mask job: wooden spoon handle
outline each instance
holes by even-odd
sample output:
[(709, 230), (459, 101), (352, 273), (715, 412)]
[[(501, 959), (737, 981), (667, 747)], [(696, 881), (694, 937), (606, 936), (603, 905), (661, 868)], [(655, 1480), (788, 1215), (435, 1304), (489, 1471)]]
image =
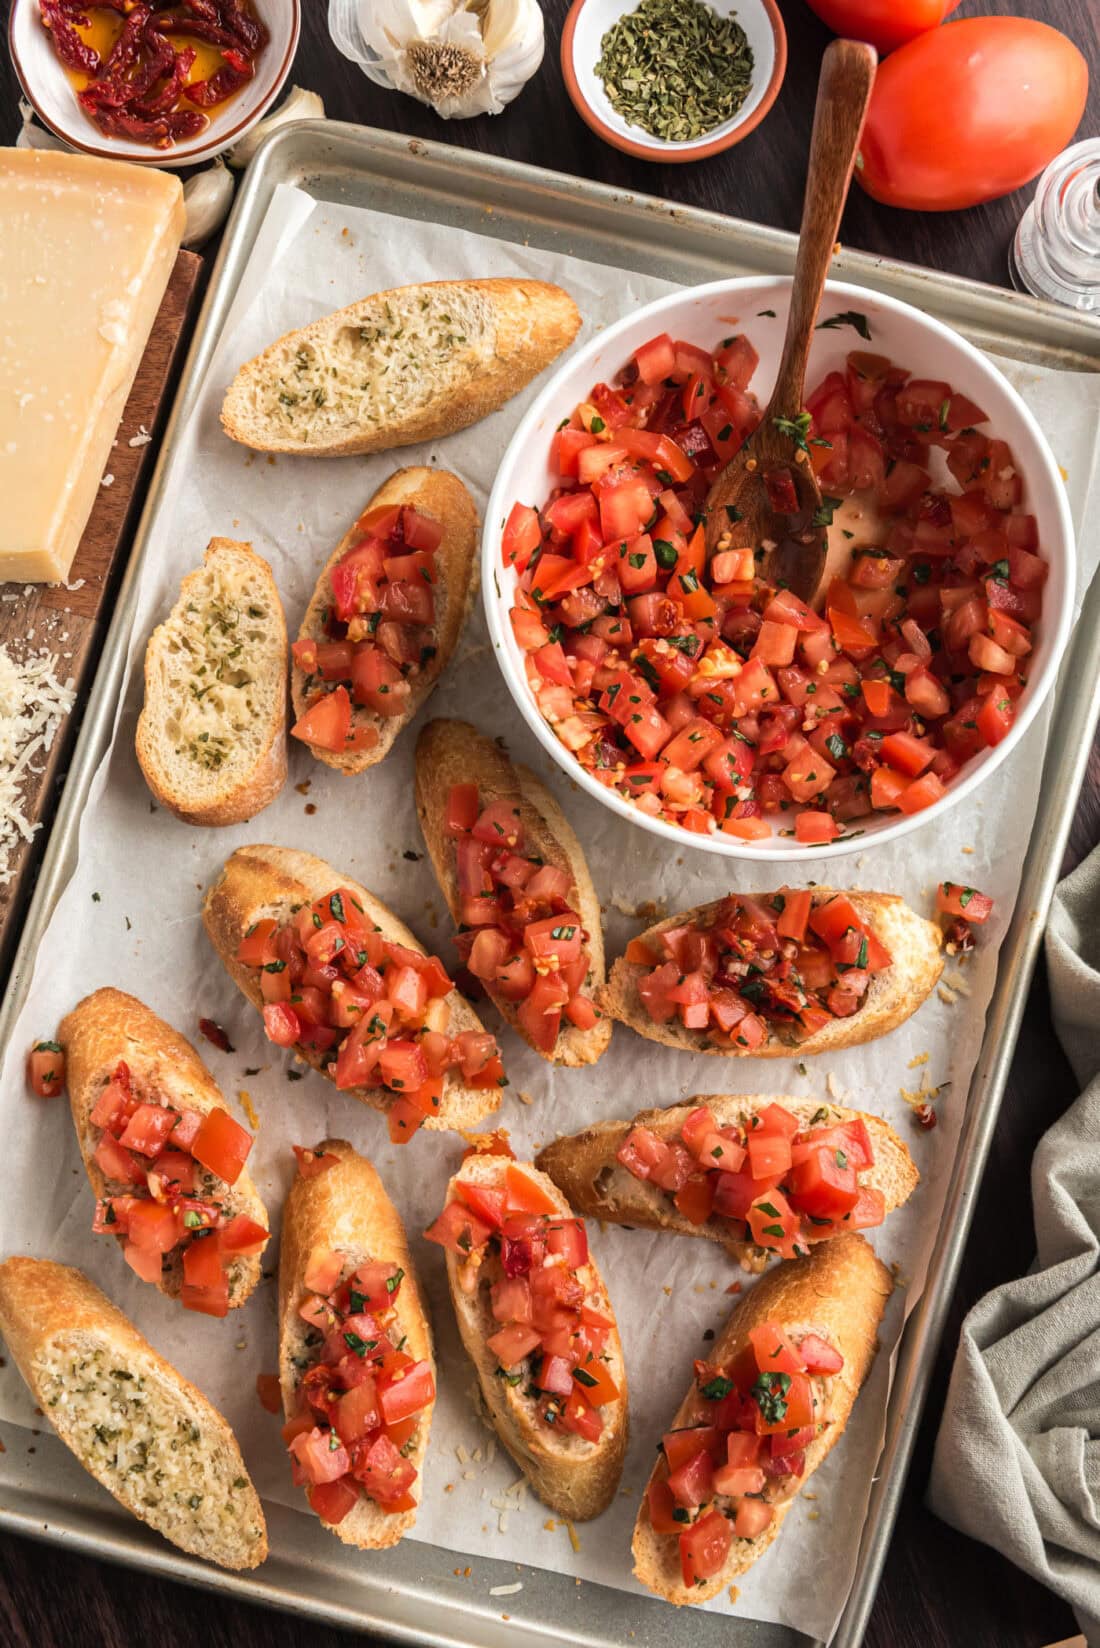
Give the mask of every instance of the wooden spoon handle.
[(842, 39), (831, 43), (824, 54), (815, 110), (803, 212), (785, 341), (769, 412), (794, 417), (802, 408), (807, 359), (823, 290), (849, 188), (878, 58), (870, 45)]

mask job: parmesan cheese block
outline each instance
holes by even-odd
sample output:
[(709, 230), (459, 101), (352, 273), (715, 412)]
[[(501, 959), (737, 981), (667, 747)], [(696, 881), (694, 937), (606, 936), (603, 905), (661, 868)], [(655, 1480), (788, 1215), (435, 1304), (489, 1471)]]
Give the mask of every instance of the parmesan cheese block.
[(0, 498), (0, 580), (66, 581), (108, 460), (121, 415), (178, 252), (184, 224), (183, 190), (176, 176), (139, 166), (52, 151), (0, 149)]

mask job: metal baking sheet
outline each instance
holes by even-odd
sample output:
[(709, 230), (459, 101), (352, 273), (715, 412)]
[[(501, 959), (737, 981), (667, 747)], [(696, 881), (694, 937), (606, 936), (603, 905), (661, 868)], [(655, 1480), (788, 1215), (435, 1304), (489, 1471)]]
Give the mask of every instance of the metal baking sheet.
[[(788, 234), (478, 154), (330, 121), (285, 128), (268, 140), (246, 175), (221, 249), (124, 581), (64, 795), (0, 1014), (0, 1045), (6, 1040), (25, 993), (39, 939), (75, 861), (77, 826), (96, 768), (110, 740), (141, 562), (175, 433), (188, 417), (273, 191), (281, 182), (297, 185), (316, 197), (443, 223), (689, 283), (750, 272), (789, 273), (796, 239)], [(660, 1602), (515, 1564), (479, 1560), (477, 1594), (453, 1554), (414, 1542), (362, 1557), (337, 1544), (313, 1519), (270, 1505), (271, 1557), (254, 1576), (229, 1576), (184, 1556), (133, 1521), (99, 1490), (51, 1435), (18, 1444), (0, 1456), (0, 1525), (184, 1581), (396, 1640), (522, 1648), (542, 1643), (604, 1648), (688, 1643), (702, 1648), (810, 1648), (810, 1638), (787, 1628), (705, 1614), (674, 1615)], [(1100, 684), (1100, 580), (1089, 593), (1057, 694), (1040, 803), (1012, 926), (1006, 936), (952, 1184), (925, 1291), (904, 1332), (889, 1406), (884, 1449), (867, 1517), (853, 1592), (833, 1640), (834, 1648), (857, 1648), (870, 1614), (923, 1404), (932, 1359), (952, 1292), (1087, 754)], [(1100, 371), (1100, 326), (1060, 308), (962, 279), (844, 250), (835, 265), (845, 280), (888, 292), (936, 315), (988, 350), (1064, 370)], [(519, 1577), (524, 1590), (499, 1601), (484, 1592)]]

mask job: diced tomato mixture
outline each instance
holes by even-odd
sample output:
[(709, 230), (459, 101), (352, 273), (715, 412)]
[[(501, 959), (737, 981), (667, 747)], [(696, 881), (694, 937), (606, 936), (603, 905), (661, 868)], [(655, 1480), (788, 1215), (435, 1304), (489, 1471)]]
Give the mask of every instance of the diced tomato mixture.
[[(556, 735), (594, 779), (632, 800), (640, 810), (699, 834), (721, 831), (751, 841), (781, 827), (806, 844), (828, 844), (856, 820), (880, 812), (914, 813), (935, 803), (964, 764), (1008, 734), (1025, 684), (1049, 566), (1041, 556), (1035, 518), (1021, 511), (1023, 481), (1007, 443), (978, 429), (986, 414), (947, 383), (915, 378), (882, 356), (857, 351), (816, 387), (801, 418), (788, 419), (792, 465), (811, 463), (824, 493), (823, 518), (810, 523), (791, 513), (791, 532), (831, 524), (834, 509), (851, 495), (880, 523), (874, 543), (844, 554), (815, 611), (756, 575), (758, 546), (738, 542), (736, 520), (708, 566), (701, 513), (711, 482), (759, 421), (759, 407), (748, 387), (758, 356), (744, 336), (728, 337), (712, 352), (662, 336), (640, 348), (613, 384), (599, 383), (555, 435), (551, 460), (558, 481), (541, 511), (517, 502), (503, 528), (502, 560), (517, 573), (511, 619), (535, 701)], [(798, 505), (791, 468), (764, 476), (774, 510), (787, 514)]]
[(892, 966), (892, 957), (844, 894), (825, 897), (785, 887), (766, 900), (733, 893), (711, 908), (699, 924), (672, 924), (653, 937), (632, 940), (625, 959), (644, 968), (636, 986), (647, 1015), (657, 1025), (676, 1020), (685, 1028), (703, 1033), (709, 1042), (735, 1052), (753, 1053), (772, 1035), (790, 1043), (802, 1043), (836, 1018), (850, 1017), (861, 1009), (875, 974)]
[(64, 1091), (66, 1076), (65, 1055), (59, 1043), (51, 1040), (35, 1042), (27, 1056), (27, 1078), (30, 1089), (38, 1097), (52, 1097), (60, 1095)]
[(398, 1266), (373, 1261), (353, 1266), (341, 1252), (312, 1250), (304, 1279), (306, 1292), (297, 1312), (307, 1326), (307, 1346), (315, 1348), (314, 1359), (298, 1385), (298, 1410), (283, 1429), (295, 1484), (305, 1487), (311, 1507), (326, 1523), (339, 1524), (364, 1496), (391, 1515), (413, 1509), (418, 1501), (411, 1491), (419, 1475), (409, 1456), (415, 1447), (422, 1417), (437, 1394), (430, 1361), (413, 1359), (402, 1347), (404, 1337), (395, 1307), (404, 1273)]
[(945, 944), (948, 954), (966, 953), (974, 947), (974, 927), (982, 925), (989, 919), (994, 907), (994, 899), (969, 886), (944, 881), (937, 887), (936, 908), (944, 934)]
[(584, 1221), (562, 1215), (553, 1201), (522, 1168), (508, 1163), (498, 1186), (457, 1179), (454, 1195), (425, 1236), (460, 1259), (462, 1286), (486, 1289), (494, 1327), (486, 1342), (499, 1361), (497, 1375), (509, 1386), (520, 1387), (542, 1425), (561, 1428), (588, 1441), (598, 1441), (603, 1431), (603, 1408), (622, 1396), (610, 1373), (606, 1346), (614, 1324), (590, 1266)]
[(416, 678), (436, 655), (435, 620), (436, 553), (444, 532), (440, 523), (406, 505), (369, 509), (356, 524), (361, 535), (331, 571), (331, 603), (324, 612), (324, 639), (306, 638), (292, 643), (293, 661), (304, 673), (307, 708), (291, 732), (308, 744), (337, 753), (373, 747), (378, 741), (378, 730), (368, 722), (356, 723), (355, 706), (383, 718), (405, 714)]
[(790, 1112), (774, 1101), (744, 1124), (721, 1126), (706, 1104), (692, 1110), (677, 1133), (666, 1139), (644, 1125), (633, 1125), (617, 1152), (617, 1159), (634, 1177), (652, 1184), (669, 1196), (678, 1212), (695, 1224), (727, 1220), (744, 1240), (787, 1259), (806, 1251), (808, 1244), (845, 1231), (879, 1226), (886, 1215), (883, 1193), (861, 1183), (860, 1175), (875, 1164), (871, 1139), (862, 1119), (830, 1123), (828, 1108), (823, 1108), (805, 1129)]
[(229, 1270), (239, 1257), (261, 1253), (269, 1235), (267, 1229), (244, 1214), (228, 1217), (224, 1210), (224, 1186), (236, 1183), (253, 1144), (252, 1136), (221, 1107), (206, 1113), (177, 1109), (135, 1083), (127, 1063), (120, 1061), (100, 1092), (90, 1116), (92, 1126), (100, 1131), (93, 1159), (106, 1180), (107, 1192), (97, 1203), (92, 1231), (116, 1236), (122, 1243), (124, 1257), (141, 1280), (158, 1283), (166, 1262), (178, 1255), (182, 1264), (181, 1303), (185, 1308), (221, 1318), (229, 1309)]
[(792, 1498), (805, 1471), (806, 1450), (828, 1418), (820, 1409), (828, 1400), (827, 1380), (843, 1370), (843, 1357), (824, 1338), (809, 1332), (796, 1341), (773, 1321), (752, 1329), (746, 1349), (726, 1368), (697, 1360), (694, 1423), (663, 1436), (659, 1462), (646, 1491), (653, 1532), (678, 1536), (683, 1582), (691, 1588), (721, 1573), (735, 1538), (754, 1539), (772, 1524), (777, 1506)]
[(568, 1023), (589, 1030), (600, 1016), (585, 989), (591, 965), (587, 944), (589, 936), (576, 909), (577, 891), (571, 875), (563, 868), (543, 861), (528, 848), (517, 806), (505, 799), (483, 803), (476, 784), (459, 784), (450, 789), (445, 816), (446, 830), (454, 840), (461, 927), (455, 943), (470, 972), (516, 1008), (520, 1026), (540, 1054), (553, 1055), (564, 1016)]
[(384, 938), (366, 915), (355, 892), (342, 887), (298, 909), (287, 923), (264, 918), (249, 929), (238, 948), (236, 960), (259, 971), (266, 1034), (274, 1043), (317, 1056), (339, 1089), (386, 1087), (394, 1097), (387, 1111), (391, 1140), (405, 1143), (440, 1107), (446, 1074), (458, 1070), (466, 1087), (485, 1088), (505, 1085), (497, 1040), (488, 1033), (467, 1030), (453, 1037), (446, 1033), (448, 1014), (444, 1001), (454, 987), (440, 959)]

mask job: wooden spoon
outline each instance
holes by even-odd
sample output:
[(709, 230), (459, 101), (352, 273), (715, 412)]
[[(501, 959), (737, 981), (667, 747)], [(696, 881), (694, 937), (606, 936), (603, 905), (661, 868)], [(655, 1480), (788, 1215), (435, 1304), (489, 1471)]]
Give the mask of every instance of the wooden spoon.
[[(809, 605), (817, 592), (825, 566), (827, 542), (820, 489), (811, 467), (801, 418), (808, 353), (854, 165), (877, 62), (874, 48), (858, 42), (836, 39), (825, 51), (816, 104), (804, 205), (783, 351), (773, 392), (756, 431), (716, 477), (707, 499), (706, 544), (708, 558), (721, 550), (751, 547), (757, 555), (757, 575), (775, 586), (787, 586)], [(776, 477), (776, 498), (793, 483), (795, 508), (777, 509), (764, 482), (768, 475)]]

